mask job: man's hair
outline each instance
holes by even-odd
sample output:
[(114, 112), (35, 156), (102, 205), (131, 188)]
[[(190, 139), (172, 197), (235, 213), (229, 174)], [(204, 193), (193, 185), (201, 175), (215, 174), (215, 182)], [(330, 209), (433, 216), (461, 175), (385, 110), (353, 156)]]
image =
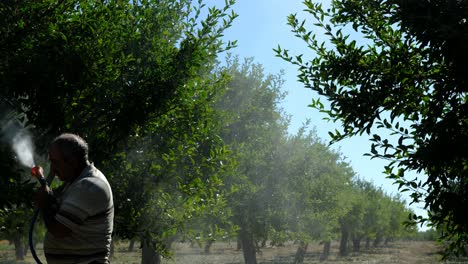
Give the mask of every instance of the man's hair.
[(75, 134), (68, 133), (64, 133), (55, 138), (51, 143), (50, 146), (57, 146), (61, 152), (65, 160), (70, 160), (74, 158), (82, 162), (88, 161), (88, 145), (84, 139), (79, 136)]

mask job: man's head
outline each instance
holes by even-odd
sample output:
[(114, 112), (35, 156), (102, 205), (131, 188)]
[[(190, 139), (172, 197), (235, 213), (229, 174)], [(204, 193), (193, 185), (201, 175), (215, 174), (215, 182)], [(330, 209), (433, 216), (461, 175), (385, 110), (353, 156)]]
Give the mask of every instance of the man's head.
[(49, 149), (49, 158), (51, 162), (51, 169), (58, 178), (63, 181), (72, 181), (79, 176), (83, 169), (89, 164), (88, 157), (88, 144), (80, 137), (78, 135), (66, 133), (67, 134), (62, 134), (53, 140)]

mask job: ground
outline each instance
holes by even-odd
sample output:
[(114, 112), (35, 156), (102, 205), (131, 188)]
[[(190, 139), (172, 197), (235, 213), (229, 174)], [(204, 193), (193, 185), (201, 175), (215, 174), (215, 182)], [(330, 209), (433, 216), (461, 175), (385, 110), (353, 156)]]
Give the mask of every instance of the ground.
[[(396, 263), (405, 264), (432, 264), (440, 263), (438, 253), (441, 249), (435, 242), (419, 241), (402, 241), (392, 243), (387, 246), (364, 251), (359, 254), (351, 254), (346, 257), (337, 257), (337, 243), (332, 243), (332, 249), (330, 258), (326, 261), (319, 262), (321, 245), (310, 245), (305, 260), (305, 264), (319, 263), (324, 264), (343, 264), (347, 263), (360, 264), (392, 264)], [(203, 254), (203, 248), (196, 246), (192, 247), (186, 243), (175, 243), (173, 248), (175, 253), (172, 259), (164, 259), (163, 264), (244, 264), (243, 259), (242, 252), (235, 250), (235, 243), (215, 243), (212, 248), (210, 254)], [(270, 247), (264, 248), (258, 253), (257, 258), (259, 264), (288, 264), (293, 263), (295, 253), (297, 246), (292, 243), (288, 243), (283, 247)], [(112, 260), (112, 264), (140, 264), (140, 259), (141, 253), (138, 249), (132, 252), (127, 252), (128, 242), (121, 242), (117, 244), (115, 255)], [(14, 262), (14, 248), (5, 241), (0, 241), (0, 264), (33, 264), (34, 261), (29, 253), (25, 261), (19, 262)], [(457, 264), (468, 263), (468, 260), (451, 260), (443, 263), (450, 264)], [(42, 252), (42, 247), (39, 243), (36, 250), (41, 260), (45, 262)]]

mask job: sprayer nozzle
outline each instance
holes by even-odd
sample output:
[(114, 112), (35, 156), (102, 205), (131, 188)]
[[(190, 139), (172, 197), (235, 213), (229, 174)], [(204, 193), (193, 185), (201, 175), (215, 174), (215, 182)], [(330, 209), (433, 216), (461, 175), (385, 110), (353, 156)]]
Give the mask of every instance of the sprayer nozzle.
[(36, 178), (40, 183), (43, 186), (47, 185), (47, 182), (44, 177), (43, 173), (43, 169), (39, 166), (34, 166), (33, 168), (32, 166), (31, 172), (32, 176)]
[(32, 166), (31, 172), (32, 176), (37, 177), (39, 176), (39, 172), (40, 168), (39, 166), (34, 166), (33, 168)]

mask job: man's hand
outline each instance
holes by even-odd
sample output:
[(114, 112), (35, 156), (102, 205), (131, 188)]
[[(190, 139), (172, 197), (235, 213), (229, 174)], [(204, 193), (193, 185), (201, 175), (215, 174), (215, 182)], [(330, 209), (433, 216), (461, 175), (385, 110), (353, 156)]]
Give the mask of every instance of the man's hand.
[(47, 185), (47, 182), (44, 175), (44, 171), (42, 167), (40, 166), (34, 166), (31, 170), (31, 174), (33, 178), (35, 178), (39, 181), (41, 185)]
[(43, 179), (44, 177), (44, 171), (42, 167), (40, 166), (34, 166), (31, 170), (31, 174), (32, 176), (37, 178), (38, 179), (42, 177)]
[(36, 193), (34, 198), (34, 202), (36, 207), (42, 210), (50, 208), (53, 204), (54, 202), (54, 198), (52, 190), (46, 185), (45, 186), (41, 186), (37, 192)]

